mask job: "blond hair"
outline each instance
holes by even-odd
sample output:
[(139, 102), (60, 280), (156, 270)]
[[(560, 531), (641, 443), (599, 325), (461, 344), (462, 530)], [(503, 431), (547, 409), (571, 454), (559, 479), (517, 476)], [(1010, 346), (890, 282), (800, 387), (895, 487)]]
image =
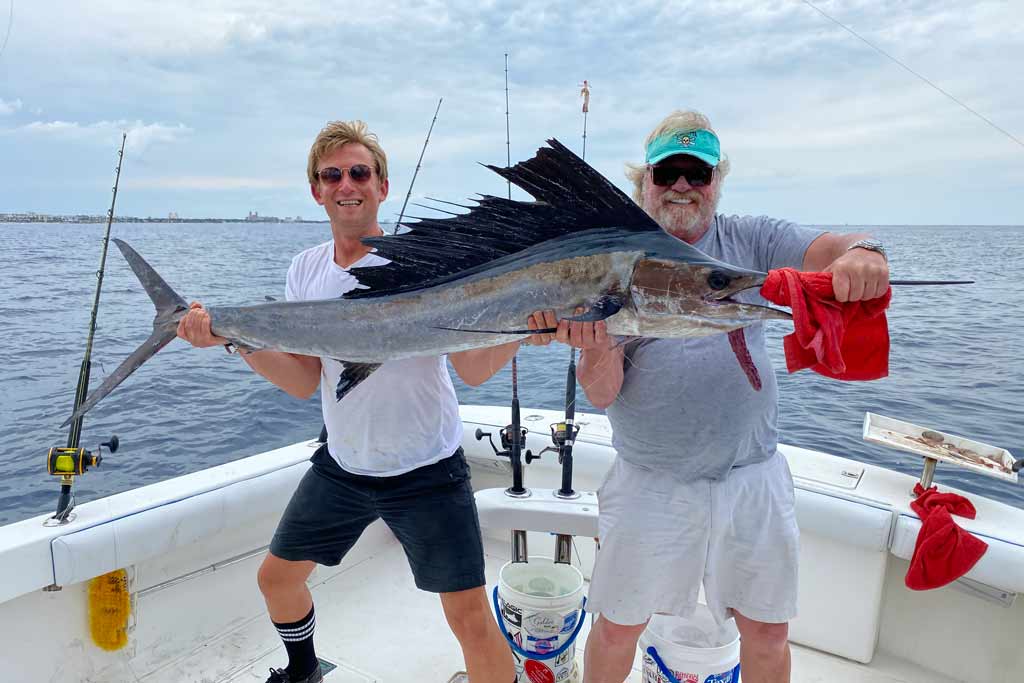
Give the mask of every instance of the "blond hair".
[[(702, 129), (714, 132), (709, 119), (702, 113), (692, 110), (676, 110), (660, 122), (648, 136), (644, 143), (644, 151), (656, 137), (672, 131), (688, 131)], [(643, 187), (647, 174), (647, 165), (626, 163), (626, 176), (634, 185), (633, 198), (638, 204), (642, 204)], [(722, 158), (714, 171), (720, 185), (730, 170), (730, 163), (723, 153)]]
[(351, 121), (329, 121), (318, 135), (310, 150), (307, 168), (307, 176), (310, 184), (316, 184), (317, 180), (316, 175), (318, 165), (322, 157), (346, 144), (353, 143), (358, 143), (366, 147), (373, 157), (379, 182), (384, 183), (388, 176), (386, 155), (382, 148), (376, 135), (369, 131), (367, 124), (360, 120)]

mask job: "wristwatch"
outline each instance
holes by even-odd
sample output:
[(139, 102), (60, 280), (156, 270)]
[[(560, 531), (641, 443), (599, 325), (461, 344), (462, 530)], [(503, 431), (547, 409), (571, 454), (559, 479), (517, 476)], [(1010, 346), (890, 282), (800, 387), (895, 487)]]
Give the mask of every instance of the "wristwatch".
[(880, 241), (875, 239), (868, 238), (862, 239), (850, 245), (847, 249), (847, 251), (858, 248), (876, 252), (882, 255), (884, 259), (888, 262), (887, 253), (886, 249)]

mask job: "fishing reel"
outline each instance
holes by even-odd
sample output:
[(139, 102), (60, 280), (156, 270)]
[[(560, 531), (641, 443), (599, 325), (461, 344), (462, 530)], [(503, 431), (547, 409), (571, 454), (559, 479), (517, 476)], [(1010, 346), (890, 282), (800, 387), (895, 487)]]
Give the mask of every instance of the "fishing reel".
[(101, 443), (97, 448), (95, 453), (82, 448), (54, 447), (49, 449), (46, 460), (47, 473), (54, 476), (71, 477), (84, 474), (91, 467), (98, 467), (102, 461), (102, 448), (106, 446), (110, 453), (116, 452), (119, 446), (119, 439), (115, 434), (109, 441)]
[[(545, 447), (536, 457), (538, 457), (545, 452), (550, 451), (557, 453), (559, 457), (559, 464), (562, 464), (562, 457), (566, 443), (570, 440), (568, 425), (565, 421), (550, 424), (551, 438), (554, 445)], [(571, 440), (574, 443), (580, 429), (580, 425), (574, 423), (572, 431)]]
[(47, 474), (61, 477), (61, 489), (57, 509), (53, 517), (49, 518), (44, 522), (44, 526), (56, 526), (68, 523), (75, 517), (71, 512), (76, 503), (72, 492), (74, 477), (82, 475), (91, 468), (98, 467), (102, 461), (102, 451), (105, 446), (110, 453), (117, 452), (119, 445), (119, 438), (114, 434), (109, 441), (101, 443), (94, 452), (80, 447), (54, 447), (49, 449), (46, 459)]
[[(486, 436), (496, 456), (511, 458), (512, 448), (512, 438), (515, 431), (514, 425), (510, 424), (500, 430), (499, 434), (502, 450), (498, 449), (493, 442), (492, 433), (485, 432), (478, 427), (475, 432), (475, 438), (479, 441)], [(540, 454), (534, 455), (528, 448), (522, 451), (524, 459), (527, 464), (541, 457)], [(527, 428), (521, 426), (519, 442), (520, 446), (524, 446), (526, 442), (526, 437), (529, 432)]]

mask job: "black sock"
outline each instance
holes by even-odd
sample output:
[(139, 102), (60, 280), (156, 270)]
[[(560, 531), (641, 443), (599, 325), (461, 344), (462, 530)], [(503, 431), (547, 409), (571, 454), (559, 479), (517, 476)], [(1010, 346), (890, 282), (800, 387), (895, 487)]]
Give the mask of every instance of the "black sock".
[(315, 654), (313, 637), (315, 624), (314, 610), (312, 606), (309, 612), (303, 619), (295, 622), (285, 623), (272, 622), (281, 638), (288, 654), (289, 660), (286, 670), (291, 678), (295, 680), (305, 677), (312, 673), (319, 664)]

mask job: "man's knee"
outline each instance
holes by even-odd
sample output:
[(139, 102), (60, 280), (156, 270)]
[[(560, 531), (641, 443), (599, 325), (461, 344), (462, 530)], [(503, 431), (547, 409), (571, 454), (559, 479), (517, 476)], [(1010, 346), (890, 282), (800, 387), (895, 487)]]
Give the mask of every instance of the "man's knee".
[(257, 582), (261, 593), (265, 596), (284, 591), (290, 590), (303, 585), (315, 566), (315, 563), (306, 561), (296, 562), (285, 560), (268, 553), (257, 572)]
[(634, 625), (623, 625), (612, 622), (600, 615), (594, 627), (602, 646), (615, 648), (626, 647), (635, 647), (640, 636), (646, 627), (646, 623)]
[(440, 594), (442, 604), (446, 618), (453, 632), (460, 641), (467, 639), (484, 638), (489, 637), (491, 628), (496, 624), (487, 598), (485, 589), (481, 587), (457, 592)]
[(768, 653), (783, 650), (788, 642), (788, 623), (767, 623), (753, 620), (736, 613), (736, 623), (741, 636), (741, 642), (746, 649)]

